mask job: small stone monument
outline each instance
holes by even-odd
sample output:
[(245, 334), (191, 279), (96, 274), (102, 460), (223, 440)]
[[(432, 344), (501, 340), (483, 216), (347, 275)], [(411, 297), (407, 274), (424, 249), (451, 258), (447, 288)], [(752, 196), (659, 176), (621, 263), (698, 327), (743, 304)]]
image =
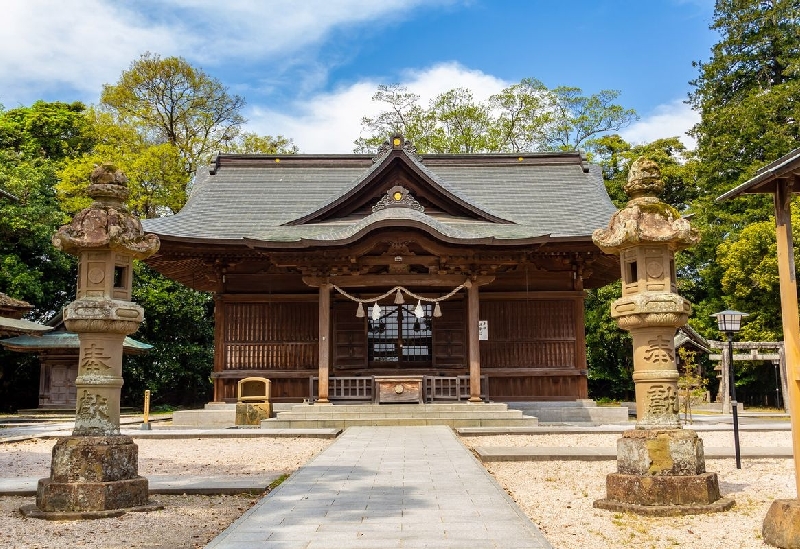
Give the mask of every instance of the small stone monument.
[(675, 361), (674, 336), (678, 327), (685, 325), (692, 307), (688, 301), (677, 294), (674, 253), (699, 242), (699, 234), (674, 208), (660, 201), (657, 196), (664, 188), (658, 164), (642, 157), (632, 164), (625, 190), (631, 199), (623, 209), (614, 214), (607, 229), (597, 229), (592, 239), (605, 253), (619, 254), (622, 274), (622, 297), (611, 305), (611, 315), (621, 328), (630, 332), (633, 340), (634, 372), (637, 418), (636, 429), (624, 432), (618, 443), (617, 473), (608, 475), (606, 485), (607, 497), (594, 502), (594, 507), (652, 515), (667, 515), (703, 513), (725, 510), (733, 506), (733, 500), (721, 499), (716, 473), (706, 473), (702, 441), (694, 431), (680, 429), (677, 384), (679, 376)]
[(23, 514), (31, 517), (61, 520), (118, 516), (128, 510), (149, 510), (161, 507), (148, 501), (148, 480), (138, 475), (138, 448), (128, 436), (120, 435), (120, 393), (122, 385), (122, 347), (125, 336), (136, 331), (144, 317), (142, 308), (131, 301), (133, 259), (144, 259), (158, 251), (159, 241), (155, 235), (144, 234), (140, 221), (123, 206), (128, 195), (127, 178), (111, 164), (105, 164), (94, 169), (87, 192), (96, 202), (77, 214), (69, 225), (62, 226), (52, 238), (55, 247), (79, 257), (77, 299), (64, 308), (64, 318), (67, 329), (78, 334), (80, 343), (75, 427), (72, 436), (59, 440), (53, 448), (50, 478), (39, 479), (35, 505), (21, 507)]

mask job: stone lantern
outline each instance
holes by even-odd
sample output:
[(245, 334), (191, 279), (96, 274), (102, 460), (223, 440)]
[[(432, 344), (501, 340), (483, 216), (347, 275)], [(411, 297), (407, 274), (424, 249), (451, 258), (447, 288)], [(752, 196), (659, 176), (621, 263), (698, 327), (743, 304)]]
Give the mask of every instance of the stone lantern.
[(127, 178), (112, 165), (104, 164), (93, 171), (87, 193), (96, 202), (77, 214), (70, 224), (61, 227), (53, 237), (53, 246), (79, 257), (77, 296), (63, 311), (66, 329), (78, 334), (80, 345), (77, 381), (77, 402), (75, 426), (72, 436), (58, 441), (52, 452), (51, 477), (39, 480), (36, 505), (23, 507), (22, 512), (30, 516), (53, 519), (92, 518), (118, 515), (129, 509), (144, 510), (158, 507), (148, 504), (148, 480), (138, 475), (138, 449), (130, 437), (120, 435), (120, 393), (122, 385), (122, 349), (125, 336), (136, 331), (144, 318), (143, 309), (131, 301), (133, 259), (144, 259), (158, 251), (159, 241), (155, 235), (144, 233), (140, 221), (123, 206), (128, 195)]
[(674, 253), (699, 242), (699, 233), (673, 208), (656, 197), (664, 189), (658, 164), (642, 157), (631, 165), (625, 190), (630, 199), (625, 208), (614, 214), (607, 229), (597, 229), (593, 235), (594, 242), (606, 253), (619, 255), (622, 280), (622, 297), (611, 304), (611, 315), (621, 328), (630, 332), (632, 337), (637, 420), (636, 429), (626, 431), (618, 442), (618, 472), (607, 477), (607, 498), (595, 502), (595, 507), (651, 514), (679, 514), (715, 511), (729, 508), (734, 502), (720, 499), (716, 473), (706, 473), (702, 442), (694, 431), (682, 430), (679, 422), (677, 381), (679, 377), (675, 359), (674, 337), (678, 327), (686, 324), (692, 305), (677, 293)]

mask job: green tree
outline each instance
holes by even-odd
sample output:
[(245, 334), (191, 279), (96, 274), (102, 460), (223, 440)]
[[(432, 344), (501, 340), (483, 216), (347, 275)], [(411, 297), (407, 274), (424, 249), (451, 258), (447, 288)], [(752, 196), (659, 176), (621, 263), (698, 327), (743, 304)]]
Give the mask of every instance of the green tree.
[(293, 143), (292, 139), (281, 136), (262, 136), (252, 132), (242, 132), (233, 141), (219, 151), (223, 153), (244, 154), (295, 154), (299, 152), (297, 146)]
[(619, 207), (623, 207), (629, 199), (624, 190), (630, 164), (639, 157), (645, 157), (658, 163), (664, 182), (664, 190), (660, 196), (661, 200), (684, 212), (700, 192), (697, 179), (697, 164), (692, 154), (677, 137), (662, 138), (648, 143), (633, 146), (616, 134), (601, 136), (595, 142), (593, 160), (602, 167), (607, 190), (614, 203)]
[(753, 245), (755, 250), (763, 250), (763, 243), (750, 230), (743, 234), (746, 226), (771, 221), (772, 205), (770, 196), (749, 196), (722, 203), (715, 203), (716, 197), (748, 179), (761, 167), (800, 145), (800, 106), (795, 98), (800, 94), (800, 6), (794, 0), (717, 0), (711, 28), (719, 33), (720, 39), (713, 47), (708, 61), (694, 63), (699, 73), (688, 101), (701, 113), (701, 120), (691, 131), (697, 139), (697, 176), (700, 183), (700, 193), (690, 208), (694, 223), (701, 231), (703, 239), (699, 246), (685, 253), (692, 271), (686, 286), (687, 295), (695, 304), (694, 324), (707, 336), (719, 337), (709, 315), (736, 302), (738, 307), (751, 313), (750, 322), (766, 328), (771, 321), (758, 318), (761, 304), (751, 292), (746, 299), (732, 297), (743, 292), (737, 285), (759, 286), (766, 264), (747, 266), (754, 271), (742, 276), (729, 273), (738, 260), (728, 255), (744, 253), (745, 248), (734, 244), (741, 238)]
[(186, 188), (189, 178), (185, 172), (183, 159), (178, 148), (170, 143), (153, 143), (148, 141), (131, 125), (119, 125), (109, 114), (92, 109), (91, 113), (98, 141), (92, 150), (67, 161), (59, 174), (58, 193), (64, 209), (72, 214), (90, 205), (92, 200), (84, 194), (93, 166), (111, 161), (127, 175), (130, 194), (127, 205), (134, 214), (143, 218), (150, 218), (177, 213), (186, 201)]
[(522, 152), (560, 150), (593, 149), (595, 140), (604, 134), (621, 129), (637, 118), (635, 112), (614, 103), (620, 93), (613, 90), (604, 90), (595, 95), (585, 96), (580, 88), (562, 87), (549, 90), (538, 80), (528, 78), (503, 90), (485, 102), (476, 101), (471, 91), (464, 88), (451, 89), (435, 97), (425, 109), (419, 103), (419, 97), (400, 85), (380, 86), (372, 99), (388, 107), (374, 118), (362, 117), (362, 127), (367, 136), (355, 141), (356, 152), (373, 152), (393, 133), (400, 132), (423, 153), (451, 153)]
[(550, 93), (542, 82), (532, 78), (525, 78), (520, 83), (512, 85), (491, 97), (489, 101), (492, 111), (498, 113), (495, 122), (490, 131), (495, 134), (493, 138), (494, 142), (504, 144), (504, 148), (511, 153), (539, 150), (546, 139), (546, 129), (553, 119), (553, 112), (549, 109), (550, 99)]
[(620, 94), (618, 90), (602, 90), (597, 94), (585, 96), (580, 88), (560, 86), (554, 89), (549, 94), (546, 109), (551, 112), (550, 121), (545, 125), (543, 150), (573, 150), (584, 149), (588, 151), (593, 150), (597, 138), (604, 134), (622, 129), (637, 119), (634, 109), (626, 109), (615, 103)]
[[(722, 289), (727, 299), (727, 306), (736, 309), (746, 311), (751, 315), (744, 324), (738, 337), (743, 340), (760, 341), (776, 341), (782, 339), (780, 295), (775, 224), (774, 219), (748, 225), (740, 232), (737, 239), (722, 243), (719, 248), (719, 253), (722, 272)], [(792, 209), (792, 223), (795, 246), (795, 255), (800, 257), (800, 212), (794, 203)]]
[(35, 159), (42, 159), (57, 162), (82, 153), (90, 148), (95, 140), (94, 131), (91, 121), (86, 115), (86, 106), (79, 102), (70, 103), (37, 101), (31, 107), (22, 107), (6, 111), (0, 105), (0, 149), (13, 153), (18, 161), (29, 161)]
[(585, 303), (585, 315), (589, 395), (594, 398), (609, 398), (623, 400), (632, 400), (634, 387), (632, 375), (633, 369), (632, 339), (629, 333), (620, 329), (610, 315), (610, 306), (613, 301), (621, 297), (621, 283), (617, 282), (600, 288), (588, 291)]
[[(93, 133), (82, 104), (36, 102), (34, 105), (0, 112), (0, 188), (15, 196), (17, 201), (0, 195), (0, 292), (29, 302), (35, 307), (28, 316), (31, 320), (47, 321), (75, 296), (76, 259), (53, 248), (51, 238), (55, 230), (70, 219), (60, 208), (54, 189), (59, 168), (67, 156), (88, 150), (93, 144)], [(37, 406), (38, 366), (32, 356), (0, 350), (0, 408), (7, 411), (26, 406)]]
[(298, 152), (292, 140), (281, 136), (264, 136), (241, 130), (245, 120), (240, 112), (245, 103), (243, 98), (230, 94), (219, 81), (180, 58), (145, 53), (124, 72), (116, 84), (104, 86), (99, 107), (90, 112), (97, 137), (95, 148), (82, 155), (75, 155), (60, 173), (59, 194), (67, 212), (77, 212), (91, 202), (82, 192), (94, 165), (111, 161), (128, 175), (130, 195), (128, 204), (132, 212), (141, 217), (150, 218), (177, 213), (186, 202), (186, 189), (198, 167), (208, 162), (215, 153), (243, 153), (288, 154)]
[(469, 154), (497, 150), (498, 144), (493, 142), (491, 138), (491, 130), (493, 122), (488, 105), (476, 102), (471, 91), (465, 88), (456, 88), (441, 94), (434, 99), (430, 106), (428, 116), (437, 121), (429, 138), (421, 143), (422, 148), (428, 152), (442, 154)]
[(363, 130), (369, 134), (365, 137), (359, 137), (355, 142), (355, 153), (368, 153), (375, 152), (389, 136), (395, 133), (401, 133), (409, 139), (413, 139), (419, 150), (424, 150), (416, 143), (425, 141), (432, 133), (435, 121), (419, 104), (420, 96), (410, 92), (405, 87), (398, 84), (380, 85), (372, 97), (372, 101), (383, 105), (385, 109), (374, 118), (362, 117), (361, 122)]
[(135, 335), (137, 339), (153, 345), (153, 349), (146, 355), (130, 357), (126, 360), (123, 391), (124, 402), (134, 406), (141, 405), (144, 389), (151, 389), (153, 404), (192, 405), (210, 400), (212, 385), (209, 377), (213, 367), (213, 299), (209, 293), (195, 291), (164, 277), (141, 262), (135, 262), (135, 272), (133, 292), (133, 300), (145, 308), (145, 320)]
[(141, 133), (145, 141), (156, 144), (167, 143), (176, 147), (184, 161), (186, 175), (190, 176), (215, 152), (225, 147), (236, 139), (245, 120), (240, 112), (246, 103), (242, 97), (230, 94), (221, 82), (178, 57), (162, 57), (148, 52), (133, 62), (115, 85), (104, 85), (101, 97), (101, 106), (113, 114), (118, 124), (133, 126)]

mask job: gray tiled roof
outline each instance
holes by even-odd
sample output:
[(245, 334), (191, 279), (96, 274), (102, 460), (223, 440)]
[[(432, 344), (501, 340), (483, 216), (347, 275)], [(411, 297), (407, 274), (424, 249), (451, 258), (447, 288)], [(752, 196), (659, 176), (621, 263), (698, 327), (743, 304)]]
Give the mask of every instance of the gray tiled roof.
[(400, 225), (419, 227), (450, 241), (485, 239), (509, 241), (541, 237), (588, 238), (596, 228), (605, 227), (616, 209), (606, 193), (599, 167), (591, 165), (587, 171), (578, 153), (539, 154), (507, 155), (424, 156), (421, 162), (410, 156), (404, 158), (456, 199), (506, 222), (502, 223), (419, 212), (404, 208), (389, 208), (358, 219), (334, 219), (297, 225), (286, 225), (343, 198), (384, 163), (379, 159), (374, 165), (364, 156), (327, 157), (298, 155), (290, 157), (259, 156), (222, 158), (212, 174), (206, 169), (199, 172), (187, 205), (177, 215), (144, 221), (145, 230), (165, 237), (210, 241), (240, 241), (244, 239), (276, 244), (303, 241), (317, 241), (321, 244), (354, 238), (369, 231), (371, 226), (385, 226), (394, 222)]
[[(22, 335), (0, 340), (0, 345), (4, 346), (10, 349), (20, 351), (37, 351), (57, 349), (78, 349), (80, 345), (79, 339), (76, 333), (61, 331), (55, 331), (38, 336)], [(123, 348), (126, 353), (139, 354), (146, 352), (152, 349), (151, 345), (139, 341), (126, 336), (123, 342)]]

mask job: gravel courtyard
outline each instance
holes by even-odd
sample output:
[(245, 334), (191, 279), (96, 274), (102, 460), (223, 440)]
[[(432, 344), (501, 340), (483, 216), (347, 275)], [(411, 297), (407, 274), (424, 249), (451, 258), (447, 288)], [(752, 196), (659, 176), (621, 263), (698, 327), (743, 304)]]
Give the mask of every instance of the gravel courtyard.
[[(719, 472), (721, 492), (736, 500), (736, 506), (727, 513), (686, 517), (649, 518), (592, 509), (592, 501), (605, 495), (605, 475), (615, 470), (614, 461), (589, 462), (571, 461), (491, 463), (487, 467), (557, 549), (599, 549), (610, 548), (662, 549), (678, 547), (711, 549), (735, 547), (749, 549), (769, 547), (760, 540), (761, 521), (773, 499), (795, 497), (793, 461), (789, 459), (745, 460), (741, 470), (736, 470), (732, 460), (707, 460), (707, 470)], [(148, 548), (177, 549), (202, 547), (255, 502), (258, 496), (181, 496), (154, 496), (166, 509), (150, 513), (129, 513), (122, 517), (82, 522), (51, 522), (24, 518), (16, 511), (21, 504), (31, 503), (33, 498), (0, 497), (0, 547), (17, 549), (104, 548)], [(141, 474), (244, 475), (268, 471), (291, 472), (328, 446), (332, 441), (300, 438), (250, 438), (246, 439), (198, 439), (156, 440), (138, 439)], [(52, 441), (39, 439), (0, 444), (0, 477), (48, 476)], [(614, 447), (618, 436), (614, 434), (462, 437), (465, 446), (575, 446)], [(742, 446), (792, 446), (789, 431), (762, 433), (742, 432)], [(706, 447), (732, 445), (730, 432), (700, 432)]]

